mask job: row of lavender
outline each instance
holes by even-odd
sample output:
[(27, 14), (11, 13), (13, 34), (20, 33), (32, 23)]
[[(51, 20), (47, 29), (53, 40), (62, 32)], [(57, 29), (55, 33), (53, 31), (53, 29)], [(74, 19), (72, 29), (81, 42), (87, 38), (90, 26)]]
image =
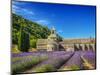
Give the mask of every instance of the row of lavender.
[[(12, 54), (12, 72), (15, 73), (25, 73), (40, 72), (45, 72), (56, 71), (71, 70), (76, 70), (85, 69), (84, 67), (85, 65), (85, 67), (90, 66), (91, 66), (92, 63), (92, 69), (94, 69), (95, 65), (95, 53), (90, 51), (82, 51), (74, 52), (58, 51), (53, 51), (51, 52), (37, 52), (31, 53), (33, 52), (28, 53)], [(87, 64), (88, 62), (88, 65)]]
[(86, 70), (90, 69), (88, 70), (93, 69), (97, 68), (96, 67), (96, 59), (95, 52), (91, 51), (76, 51), (74, 55), (72, 56), (70, 60), (65, 63), (59, 70), (58, 68), (58, 71), (71, 70), (85, 70), (86, 68)]
[(67, 55), (69, 58), (72, 53), (73, 55), (73, 52), (67, 52), (63, 51), (59, 52), (60, 51), (55, 51), (53, 52), (37, 52), (31, 53), (33, 52), (27, 53), (13, 54), (12, 55), (12, 72), (15, 73), (20, 73), (26, 71), (27, 69), (31, 69), (30, 68), (35, 66), (43, 61), (45, 61), (49, 59), (55, 58), (59, 58), (59, 62), (60, 61), (60, 57), (63, 57), (61, 56), (65, 57), (62, 55), (68, 54)]

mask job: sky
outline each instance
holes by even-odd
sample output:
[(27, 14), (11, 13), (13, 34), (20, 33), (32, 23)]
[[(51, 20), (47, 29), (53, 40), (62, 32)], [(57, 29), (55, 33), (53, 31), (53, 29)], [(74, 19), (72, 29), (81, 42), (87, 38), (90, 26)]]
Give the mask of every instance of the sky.
[(63, 4), (47, 3), (30, 2), (14, 1), (12, 1), (12, 13), (14, 13), (18, 15), (21, 15), (22, 17), (42, 25), (47, 26), (51, 29), (52, 27), (56, 27), (55, 28), (58, 34), (64, 38), (91, 38), (89, 37), (95, 38), (95, 33), (96, 29), (95, 31), (96, 23), (96, 7), (94, 6), (89, 6), (79, 5)]

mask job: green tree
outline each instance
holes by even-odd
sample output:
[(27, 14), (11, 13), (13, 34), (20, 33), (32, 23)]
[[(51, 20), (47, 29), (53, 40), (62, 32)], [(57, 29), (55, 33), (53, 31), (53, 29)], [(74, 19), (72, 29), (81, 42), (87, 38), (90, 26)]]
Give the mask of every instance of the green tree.
[(29, 33), (25, 32), (24, 28), (21, 28), (19, 36), (19, 41), (18, 39), (19, 43), (18, 41), (19, 50), (21, 50), (23, 52), (27, 52), (30, 47), (30, 37)]

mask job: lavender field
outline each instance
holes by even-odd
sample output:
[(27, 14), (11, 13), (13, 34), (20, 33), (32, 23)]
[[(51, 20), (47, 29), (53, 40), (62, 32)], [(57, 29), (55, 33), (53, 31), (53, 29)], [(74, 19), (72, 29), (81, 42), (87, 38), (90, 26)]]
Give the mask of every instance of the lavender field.
[(45, 72), (49, 72), (62, 71), (77, 70), (86, 70), (95, 69), (96, 67), (95, 62), (96, 64), (95, 57), (95, 52), (91, 51), (77, 51), (73, 52), (61, 51), (53, 51), (49, 52), (31, 52), (17, 53), (19, 54), (15, 53), (12, 53), (12, 61), (11, 59), (12, 63), (11, 61), (12, 66), (11, 66), (13, 74), (14, 73), (30, 73)]

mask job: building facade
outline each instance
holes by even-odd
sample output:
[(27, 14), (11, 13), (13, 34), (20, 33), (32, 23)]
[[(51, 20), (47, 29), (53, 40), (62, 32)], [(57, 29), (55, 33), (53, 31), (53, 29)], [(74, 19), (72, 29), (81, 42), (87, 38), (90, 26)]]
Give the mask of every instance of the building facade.
[(47, 39), (38, 39), (37, 44), (37, 50), (42, 51), (75, 51), (84, 50), (82, 51), (88, 50), (86, 51), (90, 50), (95, 51), (95, 39), (93, 38), (77, 39), (65, 39), (60, 42), (56, 39), (59, 38), (57, 36), (55, 28), (53, 27), (51, 30), (51, 34), (49, 35)]

